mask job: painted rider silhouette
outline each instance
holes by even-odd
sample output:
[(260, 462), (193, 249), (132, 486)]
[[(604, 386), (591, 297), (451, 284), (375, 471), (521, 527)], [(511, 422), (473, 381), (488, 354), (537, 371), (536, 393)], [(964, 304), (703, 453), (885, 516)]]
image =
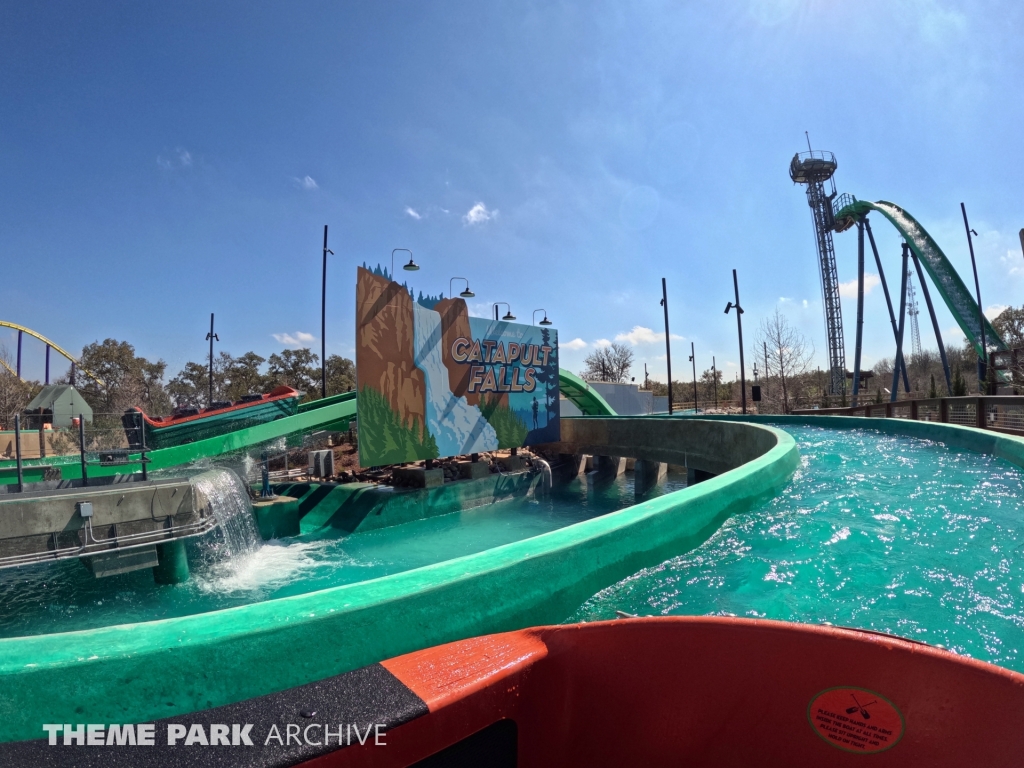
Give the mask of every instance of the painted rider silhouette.
[(532, 402), (533, 424), (533, 428), (536, 429), (539, 427), (538, 420), (539, 405), (536, 397), (534, 397)]

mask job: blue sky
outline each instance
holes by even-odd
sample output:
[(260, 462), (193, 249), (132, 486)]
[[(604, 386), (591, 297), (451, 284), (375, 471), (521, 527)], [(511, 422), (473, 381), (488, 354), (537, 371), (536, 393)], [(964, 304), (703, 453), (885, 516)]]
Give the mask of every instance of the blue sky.
[[(1020, 303), (1024, 266), (1017, 232), (1024, 224), (1022, 205), (1024, 9), (1014, 2), (755, 0), (748, 2), (202, 3), (7, 4), (0, 37), (0, 319), (26, 324), (72, 350), (107, 337), (130, 340), (143, 355), (168, 361), (170, 373), (203, 356), (210, 312), (216, 312), (222, 350), (267, 354), (297, 343), (319, 348), (322, 225), (330, 224), (327, 351), (352, 357), (355, 266), (389, 261), (392, 248), (411, 248), (420, 266), (413, 288), (447, 295), (450, 276), (469, 277), (477, 315), (506, 300), (521, 321), (543, 306), (560, 332), (563, 365), (577, 371), (594, 343), (618, 339), (636, 346), (635, 376), (665, 377), (659, 279), (668, 278), (676, 376), (695, 342), (700, 371), (716, 357), (731, 379), (737, 357), (734, 319), (721, 311), (732, 297), (731, 268), (738, 268), (748, 339), (760, 319), (778, 306), (808, 335), (823, 361), (824, 333), (809, 209), (803, 191), (788, 180), (788, 163), (809, 130), (814, 146), (837, 153), (839, 190), (899, 203), (923, 222), (970, 284), (959, 202), (972, 216), (985, 306)], [(867, 296), (866, 364), (894, 351), (880, 289)], [(899, 240), (879, 218), (874, 225), (891, 280), (898, 275)], [(856, 239), (853, 232), (836, 236), (841, 281), (854, 280)], [(844, 299), (849, 364), (853, 355), (854, 299)], [(26, 371), (41, 376), (42, 350), (26, 342)], [(923, 342), (933, 345), (930, 325), (923, 321)]]

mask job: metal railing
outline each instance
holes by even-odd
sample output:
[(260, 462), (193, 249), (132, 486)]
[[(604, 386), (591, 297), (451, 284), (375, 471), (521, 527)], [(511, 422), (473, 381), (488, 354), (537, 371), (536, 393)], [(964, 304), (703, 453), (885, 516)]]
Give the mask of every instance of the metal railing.
[(795, 415), (841, 415), (874, 418), (895, 418), (953, 424), (1024, 436), (1024, 396), (985, 396), (932, 398), (898, 401), (894, 403), (870, 404), (851, 407), (800, 409), (791, 412)]

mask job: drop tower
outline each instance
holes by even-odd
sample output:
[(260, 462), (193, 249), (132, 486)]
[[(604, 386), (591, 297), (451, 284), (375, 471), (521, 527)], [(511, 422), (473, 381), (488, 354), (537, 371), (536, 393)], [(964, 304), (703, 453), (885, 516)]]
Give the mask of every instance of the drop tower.
[(790, 165), (790, 177), (794, 183), (805, 185), (808, 202), (812, 212), (815, 233), (829, 360), (829, 394), (839, 395), (845, 392), (846, 382), (845, 350), (840, 297), (832, 233), (835, 228), (832, 203), (837, 194), (833, 177), (838, 165), (832, 152), (811, 150), (794, 155)]

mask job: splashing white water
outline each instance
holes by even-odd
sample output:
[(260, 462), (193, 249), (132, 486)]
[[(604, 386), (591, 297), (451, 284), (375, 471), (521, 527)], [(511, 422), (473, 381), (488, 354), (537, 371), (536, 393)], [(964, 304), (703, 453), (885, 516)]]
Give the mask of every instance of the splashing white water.
[(193, 484), (198, 495), (204, 496), (218, 524), (211, 547), (222, 557), (236, 557), (254, 552), (260, 548), (262, 541), (256, 525), (248, 492), (242, 481), (233, 471), (226, 469), (214, 469), (202, 473), (194, 479)]

